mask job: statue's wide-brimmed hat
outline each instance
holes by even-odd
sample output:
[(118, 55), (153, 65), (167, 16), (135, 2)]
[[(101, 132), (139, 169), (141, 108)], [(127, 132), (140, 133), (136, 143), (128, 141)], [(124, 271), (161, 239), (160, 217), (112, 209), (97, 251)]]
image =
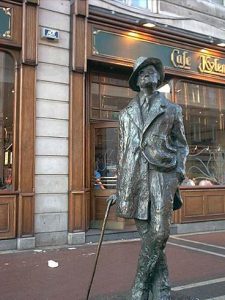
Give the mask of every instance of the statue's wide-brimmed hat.
[(160, 76), (157, 87), (158, 87), (161, 85), (162, 85), (164, 78), (164, 69), (161, 60), (157, 58), (149, 57), (138, 57), (134, 64), (133, 71), (129, 79), (129, 85), (132, 90), (136, 91), (140, 91), (139, 86), (137, 86), (137, 82), (138, 72), (142, 69), (147, 66), (152, 65), (155, 67), (158, 72)]

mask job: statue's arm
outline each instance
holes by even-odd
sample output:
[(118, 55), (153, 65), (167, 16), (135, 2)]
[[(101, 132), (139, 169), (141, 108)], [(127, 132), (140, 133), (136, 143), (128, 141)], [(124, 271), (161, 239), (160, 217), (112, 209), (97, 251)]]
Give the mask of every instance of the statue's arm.
[(177, 110), (173, 128), (172, 131), (172, 137), (173, 143), (177, 150), (177, 169), (176, 169), (178, 176), (179, 181), (182, 182), (185, 176), (185, 165), (186, 161), (189, 151), (189, 149), (185, 135), (184, 125), (183, 123), (182, 108), (178, 105), (176, 109)]

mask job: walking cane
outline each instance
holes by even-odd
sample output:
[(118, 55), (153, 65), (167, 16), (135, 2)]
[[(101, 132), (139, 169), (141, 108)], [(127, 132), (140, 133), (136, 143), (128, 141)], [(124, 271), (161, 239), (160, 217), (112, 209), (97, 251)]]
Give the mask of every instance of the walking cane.
[(96, 254), (94, 266), (91, 279), (88, 290), (86, 300), (88, 300), (94, 277), (96, 270), (96, 268), (100, 251), (101, 246), (102, 244), (105, 228), (107, 220), (111, 205), (113, 205), (114, 204), (116, 199), (115, 196), (116, 195), (111, 195), (107, 200), (107, 206), (104, 218), (102, 227), (101, 232), (100, 238), (98, 243), (97, 252)]

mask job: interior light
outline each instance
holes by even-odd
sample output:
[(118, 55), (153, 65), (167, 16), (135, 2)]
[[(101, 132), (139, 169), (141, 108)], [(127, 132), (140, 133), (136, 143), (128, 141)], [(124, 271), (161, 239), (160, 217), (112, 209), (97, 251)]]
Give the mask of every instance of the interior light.
[(150, 28), (152, 28), (156, 26), (156, 25), (152, 23), (146, 23), (142, 25), (145, 27)]
[(142, 26), (149, 28), (152, 28), (156, 26), (156, 23), (153, 21), (146, 19), (141, 19), (140, 21), (139, 19), (139, 24)]
[(225, 47), (225, 42), (221, 42), (221, 43), (216, 44), (221, 47)]
[(209, 51), (205, 49), (201, 49), (200, 52), (204, 53), (208, 53)]
[(217, 38), (214, 39), (214, 44), (221, 47), (225, 47), (225, 40)]
[(128, 35), (131, 37), (137, 37), (135, 38), (139, 37), (139, 34), (135, 32), (128, 32)]

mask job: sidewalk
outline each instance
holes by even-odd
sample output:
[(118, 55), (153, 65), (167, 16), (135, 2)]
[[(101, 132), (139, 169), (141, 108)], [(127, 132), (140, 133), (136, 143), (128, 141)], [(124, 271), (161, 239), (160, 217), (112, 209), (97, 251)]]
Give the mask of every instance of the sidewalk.
[[(56, 249), (47, 249), (40, 252), (36, 250), (23, 252), (6, 252), (0, 254), (0, 275), (1, 279), (0, 300), (85, 300), (86, 294), (91, 276), (97, 245), (91, 244), (79, 246)], [(167, 246), (167, 254), (172, 287), (173, 299), (182, 300), (194, 299), (204, 300), (208, 299), (225, 300), (225, 231), (190, 235), (179, 235), (171, 236)], [(103, 244), (100, 255), (95, 277), (91, 291), (90, 299), (95, 300), (105, 300), (126, 299), (134, 278), (140, 246), (140, 242), (137, 240), (130, 241), (108, 242)], [(48, 260), (53, 260), (59, 263), (59, 266), (55, 268), (48, 268)]]

